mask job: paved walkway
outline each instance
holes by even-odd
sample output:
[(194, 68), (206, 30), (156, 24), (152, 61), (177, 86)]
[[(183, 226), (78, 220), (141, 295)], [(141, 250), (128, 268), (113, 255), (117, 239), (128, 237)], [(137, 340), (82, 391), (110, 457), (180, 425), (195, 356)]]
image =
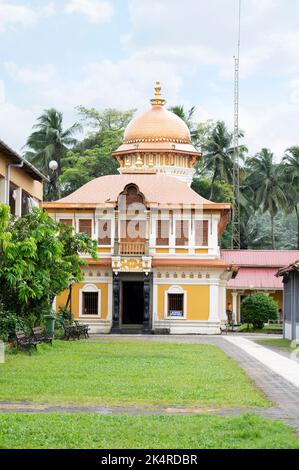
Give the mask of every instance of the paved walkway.
[[(244, 412), (254, 412), (273, 419), (280, 419), (294, 426), (299, 430), (299, 383), (296, 378), (290, 376), (290, 371), (298, 374), (298, 369), (293, 367), (288, 363), (287, 372), (282, 370), (285, 364), (280, 363), (282, 356), (241, 336), (230, 335), (224, 336), (173, 336), (143, 335), (137, 336), (114, 335), (113, 340), (122, 341), (126, 340), (137, 341), (158, 341), (180, 343), (203, 344), (210, 344), (220, 347), (227, 355), (236, 360), (239, 364), (255, 382), (257, 387), (261, 389), (272, 403), (273, 407), (268, 409), (260, 408), (249, 409), (229, 408), (194, 407), (190, 408), (174, 407), (159, 407), (155, 409), (94, 407), (69, 406), (58, 406), (46, 405), (24, 402), (13, 403), (9, 402), (0, 402), (0, 412), (90, 412), (102, 414), (116, 414), (120, 413), (133, 414), (183, 414), (206, 413), (227, 416), (234, 416)], [(107, 340), (107, 336), (92, 337), (89, 341), (98, 341)], [(286, 379), (286, 373), (288, 378), (293, 380)], [(298, 366), (294, 361), (294, 365)]]
[(299, 363), (289, 357), (285, 357), (282, 355), (266, 347), (260, 345), (246, 338), (233, 336), (235, 337), (226, 336), (225, 339), (241, 349), (253, 357), (266, 366), (271, 370), (288, 381), (292, 384), (299, 388)]

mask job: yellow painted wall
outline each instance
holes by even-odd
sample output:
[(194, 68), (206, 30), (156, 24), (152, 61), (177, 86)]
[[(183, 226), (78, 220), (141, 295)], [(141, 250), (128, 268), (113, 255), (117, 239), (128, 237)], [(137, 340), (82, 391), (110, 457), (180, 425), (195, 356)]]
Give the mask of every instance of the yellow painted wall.
[(158, 254), (165, 253), (169, 253), (169, 249), (167, 248), (156, 248), (156, 253)]
[[(108, 314), (108, 283), (93, 283), (89, 282), (87, 283), (79, 283), (74, 285), (72, 291), (72, 306), (73, 318), (76, 319), (79, 317), (79, 290), (83, 288), (87, 284), (94, 284), (97, 288), (101, 290), (101, 319), (106, 319)], [(65, 306), (67, 301), (68, 291), (66, 291), (56, 298), (56, 308), (58, 312), (59, 306)]]
[(111, 248), (109, 247), (104, 248), (106, 247), (100, 247), (99, 249), (98, 247), (98, 252), (101, 253), (111, 253)]
[(275, 291), (275, 292), (270, 294), (273, 298), (278, 304), (278, 309), (283, 308), (283, 292), (282, 290), (280, 291)]
[(181, 254), (188, 253), (189, 249), (188, 251), (188, 248), (177, 248), (176, 250), (175, 248), (175, 253)]
[[(187, 320), (208, 320), (209, 316), (210, 304), (210, 289), (209, 285), (186, 285), (182, 284), (180, 286), (183, 290), (187, 292)], [(158, 320), (164, 320), (164, 309), (165, 293), (172, 285), (158, 285)]]
[[(16, 168), (12, 167), (10, 170), (10, 178), (11, 182), (17, 186), (22, 188), (32, 196), (42, 202), (43, 196), (43, 187), (42, 183), (38, 181), (33, 179), (30, 175), (25, 172), (24, 168)], [(12, 161), (4, 155), (5, 154), (0, 153), (0, 173), (4, 178), (6, 175), (6, 164)]]
[(195, 249), (195, 253), (198, 254), (208, 254), (208, 249)]

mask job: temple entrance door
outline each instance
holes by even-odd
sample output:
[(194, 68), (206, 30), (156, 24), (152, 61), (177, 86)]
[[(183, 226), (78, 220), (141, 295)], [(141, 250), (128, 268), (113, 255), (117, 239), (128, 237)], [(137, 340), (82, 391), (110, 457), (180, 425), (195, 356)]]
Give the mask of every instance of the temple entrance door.
[(144, 283), (137, 281), (124, 281), (122, 287), (122, 325), (138, 325), (142, 326), (143, 322), (144, 314)]

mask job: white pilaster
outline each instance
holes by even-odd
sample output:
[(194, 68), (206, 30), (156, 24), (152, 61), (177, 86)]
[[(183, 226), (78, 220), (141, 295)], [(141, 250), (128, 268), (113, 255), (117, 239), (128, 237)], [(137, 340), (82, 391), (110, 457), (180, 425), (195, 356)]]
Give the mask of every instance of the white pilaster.
[(237, 300), (238, 294), (236, 290), (233, 290), (232, 295), (232, 318), (234, 323), (238, 322), (237, 321)]
[(210, 285), (210, 308), (209, 321), (217, 322), (220, 321), (219, 308), (219, 281), (215, 279), (212, 279)]

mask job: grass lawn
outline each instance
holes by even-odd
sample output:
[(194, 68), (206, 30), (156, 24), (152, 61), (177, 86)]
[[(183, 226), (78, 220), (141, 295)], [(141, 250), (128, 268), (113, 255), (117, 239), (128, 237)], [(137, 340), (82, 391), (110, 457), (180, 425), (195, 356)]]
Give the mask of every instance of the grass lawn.
[(236, 331), (241, 332), (260, 333), (273, 333), (271, 332), (278, 333), (282, 333), (283, 331), (283, 326), (278, 324), (265, 324), (263, 328), (262, 329), (258, 329), (254, 328), (252, 324), (249, 324), (249, 325), (246, 323), (242, 324), (236, 328)]
[[(55, 341), (52, 347), (48, 345), (38, 346), (38, 352), (31, 355), (25, 354), (7, 354), (5, 364), (0, 364), (0, 400), (7, 401), (25, 400), (49, 404), (115, 405), (140, 407), (166, 405), (204, 406), (213, 405), (249, 407), (270, 405), (266, 398), (254, 385), (242, 369), (219, 348), (209, 345), (173, 344), (142, 341), (119, 341), (111, 339), (107, 339), (94, 342), (73, 342)], [(55, 418), (72, 420), (74, 418)]]
[[(295, 348), (292, 348), (291, 345), (292, 341), (288, 339), (278, 338), (265, 338), (267, 339), (262, 339), (255, 341), (259, 344), (264, 345), (262, 346), (276, 347), (289, 352), (293, 352)], [(299, 345), (296, 346), (299, 347)]]
[(200, 449), (223, 448), (235, 449), (240, 448), (299, 448), (299, 440), (292, 428), (277, 421), (271, 421), (256, 415), (249, 414), (231, 418), (202, 415), (192, 416), (157, 416), (153, 415), (143, 416), (107, 416), (91, 414), (13, 414), (0, 414), (0, 448), (88, 448), (108, 449), (113, 448), (196, 448)]

